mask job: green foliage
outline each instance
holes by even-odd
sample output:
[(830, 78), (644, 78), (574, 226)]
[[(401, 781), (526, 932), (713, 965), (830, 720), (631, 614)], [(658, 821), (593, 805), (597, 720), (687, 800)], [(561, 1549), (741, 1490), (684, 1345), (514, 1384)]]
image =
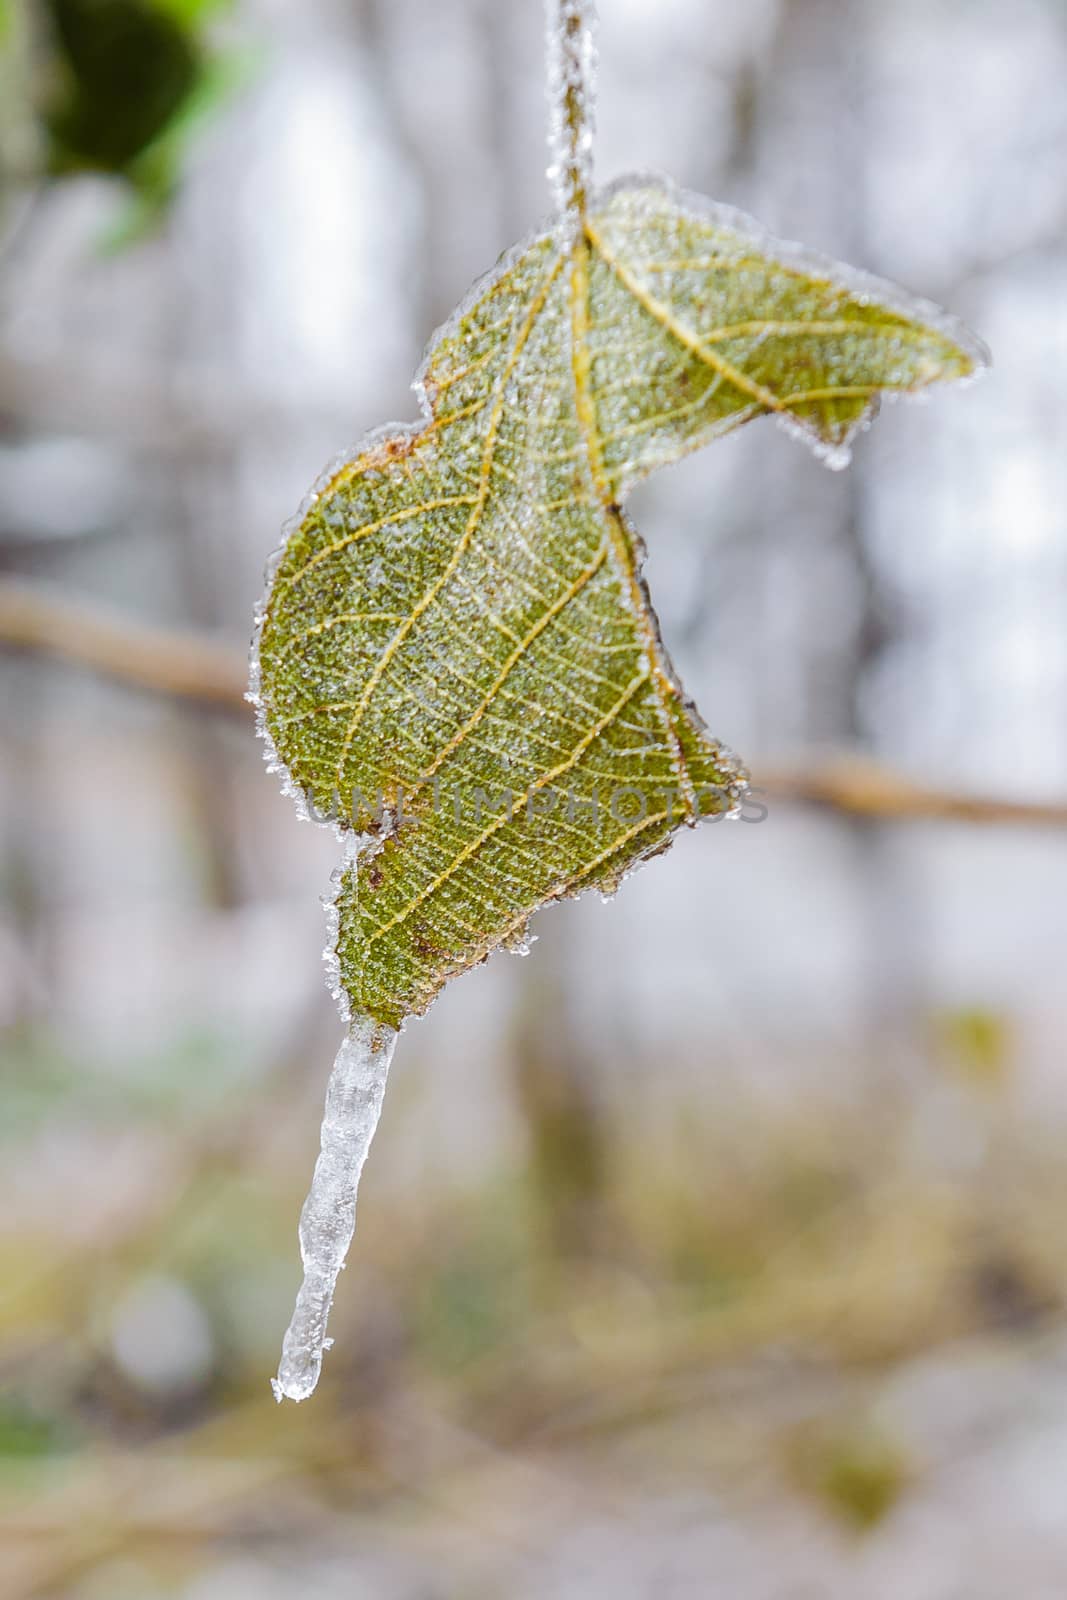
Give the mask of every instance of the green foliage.
[(633, 865), (663, 849), (678, 826), (729, 811), (743, 791), (744, 769), (708, 734), (672, 670), (640, 572), (642, 545), (620, 504), (636, 480), (754, 417), (773, 414), (838, 465), (881, 392), (910, 393), (975, 373), (984, 355), (958, 326), (895, 290), (770, 240), (744, 219), (655, 184), (632, 182), (606, 191), (566, 225), (538, 236), (506, 260), (436, 338), (420, 377), (428, 414), (422, 427), (379, 435), (318, 487), (284, 551), (272, 583), (259, 640), (259, 698), (265, 729), (292, 781), (318, 812), (376, 835), (375, 853), (345, 871), (339, 898), (339, 976), (353, 1007), (391, 1025), (428, 1006), (445, 981), (503, 944), (521, 943), (532, 911), (589, 887), (609, 894)]
[(181, 23), (192, 26), (201, 22), (219, 13), (232, 9), (232, 0), (153, 0), (154, 8), (173, 17)]
[(1011, 1075), (1011, 1032), (1007, 1019), (995, 1012), (980, 1007), (952, 1012), (941, 1019), (940, 1032), (950, 1063), (959, 1076), (973, 1087), (993, 1091), (1003, 1088)]
[(793, 1464), (799, 1484), (822, 1500), (838, 1518), (859, 1532), (868, 1532), (884, 1520), (906, 1490), (913, 1474), (909, 1461), (898, 1444), (870, 1420), (861, 1419), (800, 1431), (793, 1448)]
[(149, 234), (162, 221), (177, 189), (191, 143), (244, 85), (255, 65), (252, 53), (230, 52), (205, 58), (195, 87), (160, 135), (136, 160), (126, 174), (131, 186), (127, 205), (103, 242), (106, 250), (119, 250)]
[[(214, 15), (230, 6), (230, 0), (37, 0), (21, 20), (35, 24), (31, 31), (13, 26), (19, 19), (10, 0), (0, 0), (0, 65), (19, 104), (19, 119), (33, 134), (21, 142), (37, 149), (37, 177), (55, 181), (90, 171), (121, 179), (129, 201), (104, 243), (113, 248), (132, 242), (158, 224), (177, 188), (192, 139), (247, 78), (248, 53), (214, 49), (207, 30)], [(30, 35), (40, 56), (32, 78), (23, 55)], [(20, 184), (30, 175), (20, 169)]]
[(161, 134), (195, 89), (203, 65), (196, 36), (176, 18), (146, 0), (47, 0), (57, 52), (64, 71), (46, 119), (51, 138), (50, 166), (56, 172), (87, 169), (124, 174)]
[(71, 1448), (76, 1439), (70, 1426), (57, 1418), (42, 1415), (15, 1400), (4, 1397), (0, 1399), (0, 1470), (12, 1463), (50, 1456)]

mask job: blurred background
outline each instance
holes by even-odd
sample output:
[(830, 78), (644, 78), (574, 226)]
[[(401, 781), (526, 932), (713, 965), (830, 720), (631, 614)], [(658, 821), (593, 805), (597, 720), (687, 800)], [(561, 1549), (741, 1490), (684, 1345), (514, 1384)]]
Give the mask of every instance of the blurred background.
[(1058, 1600), (1067, 1590), (1067, 856), (1067, 300), (1067, 7), (1059, 0), (602, 0), (598, 174), (651, 167), (951, 307), (991, 343), (997, 367), (979, 388), (887, 412), (837, 476), (767, 423), (745, 429), (641, 487), (632, 508), (649, 546), (648, 576), (675, 661), (715, 734), (737, 747), (766, 791), (767, 819), (689, 833), (606, 907), (594, 898), (543, 913), (527, 960), (500, 956), (457, 982), (402, 1040), (331, 1328), (337, 1340), (314, 1400), (277, 1410), (268, 1386), (298, 1280), (296, 1220), (317, 1147), (322, 1091), (340, 1032), (319, 962), (335, 840), (298, 819), (263, 765), (239, 692), (264, 562), (316, 474), (371, 426), (416, 412), (408, 384), (426, 339), (471, 282), (545, 213), (541, 0), (0, 0), (0, 1585), (6, 1600), (454, 1600), (689, 1600)]

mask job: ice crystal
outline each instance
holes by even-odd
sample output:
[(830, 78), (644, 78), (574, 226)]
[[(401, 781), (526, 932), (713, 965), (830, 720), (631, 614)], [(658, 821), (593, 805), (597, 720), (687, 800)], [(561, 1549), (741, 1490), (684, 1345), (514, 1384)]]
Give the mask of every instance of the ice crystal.
[(304, 1400), (318, 1383), (324, 1351), (330, 1346), (326, 1329), (335, 1286), (353, 1236), (359, 1179), (379, 1120), (397, 1033), (367, 1018), (358, 1018), (352, 1023), (337, 1055), (329, 1081), (321, 1133), (321, 1148), (300, 1220), (299, 1236), (304, 1275), (283, 1347), (281, 1360), (273, 1388), (276, 1399)]

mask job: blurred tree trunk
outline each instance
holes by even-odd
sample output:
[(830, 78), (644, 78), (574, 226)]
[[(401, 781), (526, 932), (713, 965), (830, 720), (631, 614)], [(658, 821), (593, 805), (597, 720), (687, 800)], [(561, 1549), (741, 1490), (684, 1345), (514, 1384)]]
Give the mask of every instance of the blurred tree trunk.
[[(869, 17), (847, 0), (784, 0), (763, 89), (763, 104), (758, 118), (765, 180), (780, 199), (773, 222), (789, 236), (805, 235), (812, 244), (858, 266), (868, 266), (867, 221), (870, 191), (865, 120)], [(792, 674), (802, 664), (804, 688), (794, 727), (774, 728), (774, 745), (863, 747), (872, 741), (864, 700), (872, 672), (893, 636), (893, 608), (869, 549), (868, 510), (874, 487), (861, 437), (852, 465), (843, 476), (811, 470), (789, 475), (788, 492), (802, 484), (801, 504), (783, 504), (776, 522), (786, 540), (800, 536), (793, 553), (798, 591), (803, 597), (803, 636), (781, 652), (782, 665)], [(864, 982), (867, 990), (868, 1052), (892, 1081), (916, 1051), (916, 1025), (923, 997), (916, 957), (916, 902), (907, 879), (901, 876), (895, 840), (879, 821), (848, 820), (865, 928)], [(770, 697), (772, 705), (789, 699), (784, 684)], [(824, 617), (836, 631), (826, 638), (820, 625)]]
[(582, 1001), (571, 978), (569, 932), (557, 922), (550, 938), (540, 942), (534, 957), (524, 963), (518, 982), (512, 1033), (516, 1097), (526, 1125), (536, 1198), (551, 1251), (557, 1260), (602, 1254), (605, 1232), (604, 1180), (606, 1175), (605, 1126), (594, 1088), (593, 1063), (587, 1056), (575, 1014)]
[[(232, 503), (237, 492), (236, 443), (225, 435), (210, 446), (198, 445), (194, 459), (183, 455), (161, 466), (165, 481), (159, 504), (160, 524), (170, 530), (167, 550), (174, 569), (183, 612), (195, 629), (213, 636), (229, 628), (237, 611), (236, 549), (219, 535), (219, 507)], [(240, 845), (242, 825), (234, 765), (230, 758), (231, 732), (211, 718), (176, 719), (174, 737), (185, 750), (185, 781), (201, 862), (201, 879), (207, 904), (218, 910), (233, 910), (247, 899)], [(232, 243), (232, 219), (226, 214), (218, 219), (218, 230), (199, 236), (196, 250), (185, 257), (175, 249), (168, 253), (166, 268), (173, 277), (166, 298), (171, 314), (163, 339), (172, 346), (161, 356), (167, 367), (177, 367), (191, 355), (204, 363), (210, 352), (226, 351), (234, 319), (228, 302), (234, 283), (224, 264)]]

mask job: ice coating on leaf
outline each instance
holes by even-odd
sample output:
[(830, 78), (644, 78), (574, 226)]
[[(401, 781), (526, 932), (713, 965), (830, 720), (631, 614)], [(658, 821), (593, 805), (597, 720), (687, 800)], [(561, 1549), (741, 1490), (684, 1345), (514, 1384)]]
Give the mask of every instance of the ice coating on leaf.
[(379, 1119), (397, 1033), (370, 1019), (358, 1018), (352, 1023), (335, 1060), (327, 1090), (319, 1153), (310, 1190), (301, 1213), (299, 1234), (304, 1276), (284, 1343), (277, 1378), (273, 1380), (274, 1398), (300, 1401), (312, 1393), (318, 1381), (324, 1352), (329, 1346), (326, 1331), (335, 1285), (353, 1236), (358, 1183)]
[(318, 482), (268, 573), (269, 596), (257, 615), (250, 694), (268, 759), (305, 816), (334, 824), (347, 842), (329, 910), (328, 970), (332, 989), (351, 1028), (330, 1077), (320, 1156), (299, 1228), (305, 1273), (274, 1389), (277, 1397), (305, 1398), (318, 1382), (333, 1289), (353, 1232), (357, 1183), (379, 1115), (397, 1029), (448, 981), (498, 948), (526, 949), (530, 915), (546, 902), (592, 888), (608, 896), (636, 864), (666, 848), (679, 824), (739, 812), (747, 780), (735, 757), (711, 738), (672, 670), (641, 574), (643, 548), (620, 503), (634, 481), (721, 433), (765, 413), (805, 439), (829, 466), (845, 465), (852, 435), (870, 422), (879, 394), (920, 394), (933, 382), (969, 379), (988, 361), (983, 347), (944, 313), (887, 285), (772, 238), (750, 219), (650, 180), (630, 179), (590, 198), (594, 50), (592, 0), (548, 0), (551, 170), (559, 212), (550, 225), (507, 254), (434, 337), (414, 385), (423, 423), (379, 429)]
[(620, 504), (634, 481), (757, 415), (774, 415), (837, 465), (882, 392), (907, 394), (974, 375), (986, 359), (980, 346), (954, 321), (899, 291), (771, 238), (748, 219), (648, 180), (630, 180), (593, 195), (571, 230), (545, 229), (507, 256), (433, 340), (417, 382), (424, 424), (380, 431), (321, 483), (291, 535), (274, 576), (259, 635), (259, 701), (265, 731), (295, 788), (316, 812), (378, 837), (373, 856), (344, 868), (338, 897), (337, 974), (353, 1009), (395, 1027), (430, 1003), (445, 981), (501, 946), (521, 943), (529, 917), (545, 902), (592, 888), (609, 894), (633, 865), (664, 848), (677, 825), (733, 808), (745, 776), (732, 754), (710, 738), (672, 670), (641, 575), (642, 545)]
[[(613, 492), (621, 494), (637, 479), (758, 415), (771, 414), (833, 468), (847, 464), (850, 440), (873, 417), (880, 395), (916, 395), (935, 383), (967, 380), (988, 364), (988, 353), (960, 322), (892, 285), (770, 235), (753, 219), (652, 178), (614, 184), (599, 197), (585, 229), (591, 244), (591, 295), (598, 314), (590, 333), (590, 355), (606, 471)], [(618, 328), (628, 323), (631, 335), (620, 348)]]

